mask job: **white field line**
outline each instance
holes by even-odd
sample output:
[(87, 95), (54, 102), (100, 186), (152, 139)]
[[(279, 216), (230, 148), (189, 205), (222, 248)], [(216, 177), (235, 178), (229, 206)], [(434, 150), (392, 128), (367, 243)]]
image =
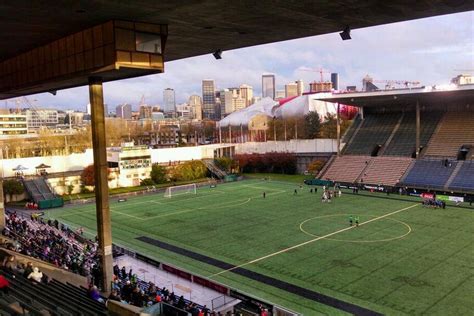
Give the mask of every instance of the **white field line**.
[[(233, 270), (264, 260), (269, 258), (289, 251), (306, 245), (332, 236), (354, 228), (357, 226), (349, 226), (349, 227), (333, 232), (323, 236), (318, 237), (302, 243), (292, 246), (270, 254), (250, 261), (236, 266), (208, 276), (208, 278), (211, 278)], [(395, 214), (415, 207), (419, 205), (418, 203), (407, 207), (403, 208), (369, 220), (361, 223), (360, 222), (359, 226), (365, 225), (370, 223), (381, 219)]]

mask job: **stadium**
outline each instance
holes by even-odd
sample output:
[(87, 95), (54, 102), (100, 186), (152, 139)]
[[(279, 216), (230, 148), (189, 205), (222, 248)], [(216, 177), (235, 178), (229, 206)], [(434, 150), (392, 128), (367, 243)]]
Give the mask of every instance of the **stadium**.
[[(243, 144), (222, 143), (185, 148), (159, 149), (162, 157), (145, 146), (130, 148), (106, 148), (102, 82), (163, 72), (163, 52), (146, 52), (146, 62), (116, 60), (125, 49), (118, 35), (113, 46), (117, 53), (102, 65), (56, 75), (28, 77), (15, 58), (32, 58), (11, 53), (0, 69), (0, 96), (7, 97), (89, 84), (92, 108), (92, 133), (93, 153), (77, 154), (65, 162), (51, 159), (52, 166), (41, 164), (36, 167), (37, 177), (26, 177), (23, 173), (27, 159), (2, 159), (2, 182), (14, 177), (24, 184), (29, 201), (25, 206), (5, 200), (2, 230), (0, 282), (0, 315), (293, 315), (471, 315), (474, 308), (473, 243), (474, 225), (474, 84), (457, 84), (359, 92), (345, 91), (310, 95), (314, 102), (329, 104), (337, 111), (337, 139), (281, 143), (276, 140), (249, 144), (254, 150), (250, 155)], [(118, 184), (120, 174), (110, 174), (110, 169), (126, 170), (131, 156), (143, 165), (154, 164), (176, 170), (187, 162), (193, 172), (203, 166), (206, 177), (191, 181), (172, 180), (164, 185), (142, 185), (135, 191), (115, 190), (116, 194), (108, 196), (112, 176)], [(78, 165), (89, 159), (93, 161), (95, 191), (66, 202), (53, 190), (44, 170), (61, 164)], [(287, 174), (284, 164), (276, 165), (292, 156), (288, 151), (293, 143), (306, 149), (295, 149), (295, 166), (315, 157), (324, 162), (316, 174)], [(111, 28), (162, 36), (162, 46), (173, 29), (144, 22), (114, 21)], [(183, 44), (170, 47), (170, 58), (181, 58), (198, 53), (185, 50), (194, 43), (182, 32)], [(340, 133), (340, 105), (358, 108), (345, 133)], [(253, 165), (268, 172), (244, 172), (249, 155), (257, 157)], [(232, 119), (250, 114), (244, 111), (221, 122), (230, 132)], [(443, 5), (432, 4), (439, 14), (452, 12)], [(197, 51), (212, 48), (204, 36)], [(264, 99), (267, 117), (276, 103)], [(219, 163), (221, 158), (232, 160), (232, 167), (225, 168)], [(36, 45), (45, 44), (33, 34), (27, 34)], [(62, 171), (62, 177), (78, 178), (76, 173)], [(97, 14), (107, 16), (114, 7), (106, 7)], [(132, 7), (135, 18), (142, 13), (142, 8)], [(285, 39), (304, 36), (296, 30)], [(103, 24), (104, 42), (108, 25)], [(273, 34), (269, 40), (284, 39)], [(468, 4), (455, 10), (469, 10)], [(40, 159), (30, 159), (33, 167)], [(121, 181), (131, 181), (123, 173)], [(258, 39), (242, 44), (248, 46)], [(330, 31), (321, 29), (318, 35)]]

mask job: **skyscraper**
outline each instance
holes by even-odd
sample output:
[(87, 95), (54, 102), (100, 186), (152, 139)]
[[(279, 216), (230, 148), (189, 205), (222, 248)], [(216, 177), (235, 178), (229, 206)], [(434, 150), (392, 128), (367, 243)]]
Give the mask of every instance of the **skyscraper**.
[(191, 112), (192, 118), (197, 120), (200, 121), (202, 120), (202, 99), (200, 96), (196, 95), (191, 95), (188, 101), (188, 105), (189, 104), (191, 108)]
[(242, 84), (240, 87), (240, 97), (245, 100), (245, 106), (247, 107), (252, 104), (253, 94), (253, 90), (252, 86), (246, 84)]
[(203, 110), (203, 118), (208, 119), (215, 119), (215, 103), (216, 105), (215, 87), (214, 80), (210, 79), (206, 79), (202, 81), (202, 88)]
[(130, 104), (121, 104), (116, 107), (116, 115), (118, 118), (127, 119), (131, 119), (132, 117), (132, 108)]
[(175, 91), (173, 90), (175, 89), (167, 88), (163, 91), (163, 111), (166, 113), (174, 113), (176, 110)]
[(338, 73), (331, 73), (331, 78), (332, 88), (335, 90), (339, 90), (339, 80)]
[(297, 95), (299, 96), (303, 95), (304, 91), (304, 84), (303, 80), (300, 79), (300, 80), (295, 81), (295, 82), (297, 85)]
[(298, 87), (297, 83), (289, 83), (285, 85), (285, 96), (286, 98), (296, 96), (298, 96)]
[(262, 98), (266, 97), (270, 97), (271, 99), (275, 99), (275, 75), (273, 74), (265, 74), (263, 75), (262, 76)]
[(233, 92), (228, 89), (224, 89), (220, 91), (219, 100), (220, 98), (221, 112), (221, 116), (222, 118), (227, 115), (234, 111), (233, 104)]

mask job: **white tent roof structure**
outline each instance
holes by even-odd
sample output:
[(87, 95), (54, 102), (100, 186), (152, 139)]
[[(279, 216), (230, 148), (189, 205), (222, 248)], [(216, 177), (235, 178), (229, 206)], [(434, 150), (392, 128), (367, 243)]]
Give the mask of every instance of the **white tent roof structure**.
[(292, 117), (301, 117), (311, 112), (316, 111), (319, 115), (322, 120), (330, 113), (336, 113), (336, 104), (328, 102), (321, 101), (316, 99), (325, 96), (331, 96), (331, 93), (316, 93), (318, 94), (303, 95), (295, 98), (285, 103), (279, 107), (275, 110), (274, 115), (278, 118), (282, 118), (284, 119)]
[(316, 99), (325, 96), (330, 96), (332, 93), (316, 93), (318, 94), (303, 95), (295, 98), (281, 105), (277, 102), (268, 97), (267, 97), (248, 107), (232, 113), (220, 121), (219, 122), (220, 127), (247, 125), (254, 116), (264, 114), (271, 118), (283, 119), (293, 117), (302, 117), (308, 113), (314, 111), (318, 113), (321, 119), (324, 119), (328, 113), (336, 113), (336, 104), (322, 101)]
[(275, 101), (268, 97), (266, 97), (250, 106), (241, 110), (232, 113), (220, 121), (219, 122), (220, 127), (234, 126), (247, 125), (250, 120), (255, 116), (260, 114), (264, 114), (270, 117), (273, 117), (273, 112), (274, 108), (278, 106), (279, 103)]

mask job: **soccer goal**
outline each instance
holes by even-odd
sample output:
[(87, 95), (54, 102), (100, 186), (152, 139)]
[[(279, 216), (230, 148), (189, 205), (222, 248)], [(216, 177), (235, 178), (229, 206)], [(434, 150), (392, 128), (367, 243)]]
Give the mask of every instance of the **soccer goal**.
[(165, 191), (164, 197), (170, 197), (178, 195), (187, 194), (197, 194), (197, 188), (195, 183), (191, 184), (181, 185), (178, 186), (168, 187)]

